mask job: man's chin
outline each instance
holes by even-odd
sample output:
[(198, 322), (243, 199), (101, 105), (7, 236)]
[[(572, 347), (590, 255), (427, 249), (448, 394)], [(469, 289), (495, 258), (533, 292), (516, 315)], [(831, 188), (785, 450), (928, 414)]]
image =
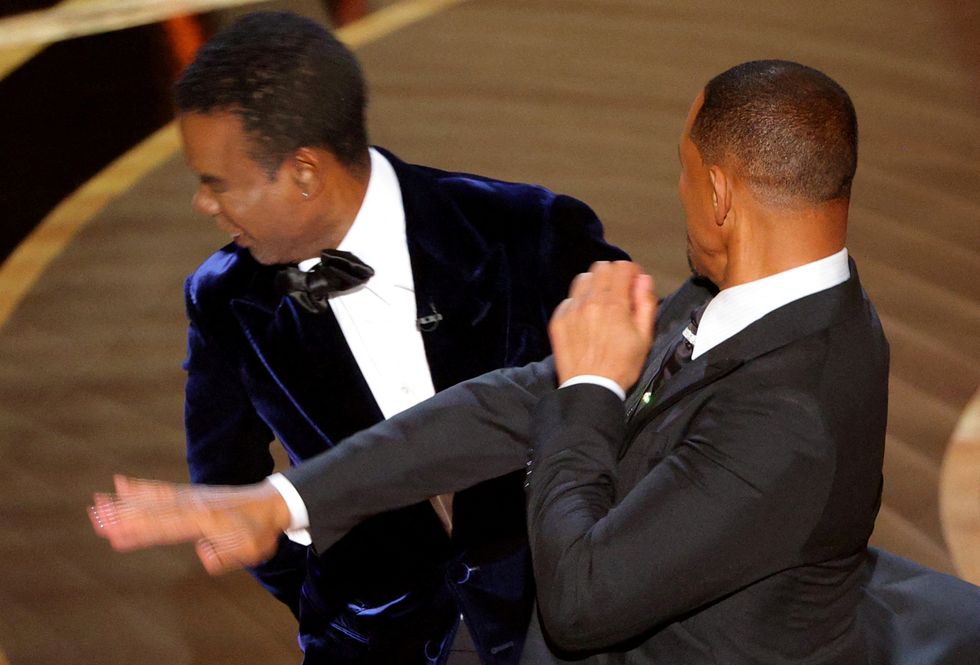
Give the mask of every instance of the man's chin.
[(276, 265), (283, 263), (272, 258), (258, 254), (249, 248), (249, 252), (255, 261), (261, 265), (267, 266)]
[(235, 244), (239, 247), (240, 250), (244, 250), (249, 253), (253, 260), (262, 265), (274, 265), (278, 263), (273, 258), (256, 247), (243, 245), (236, 242)]

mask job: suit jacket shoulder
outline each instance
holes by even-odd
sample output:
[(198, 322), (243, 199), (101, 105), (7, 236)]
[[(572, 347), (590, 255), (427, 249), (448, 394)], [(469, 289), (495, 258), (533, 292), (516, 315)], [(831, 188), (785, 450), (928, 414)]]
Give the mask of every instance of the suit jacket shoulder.
[(275, 272), (274, 268), (260, 265), (252, 257), (247, 250), (230, 243), (211, 254), (185, 281), (185, 294), (187, 306), (191, 313), (197, 312), (209, 314), (215, 314), (226, 308), (230, 300), (253, 292), (256, 287), (256, 276), (267, 272), (270, 276), (267, 288), (271, 288), (271, 275)]
[(406, 164), (390, 153), (381, 150), (394, 167), (401, 186), (410, 246), (415, 242), (422, 247), (426, 256), (448, 264), (471, 265), (477, 270), (484, 259), (495, 251), (504, 252), (511, 275), (532, 283), (522, 290), (523, 294), (535, 293), (540, 296), (544, 309), (539, 315), (546, 317), (565, 296), (571, 279), (597, 260), (624, 260), (629, 258), (625, 252), (605, 242), (601, 222), (589, 206), (578, 200), (537, 185), (509, 182), (467, 173), (449, 172), (429, 167)]

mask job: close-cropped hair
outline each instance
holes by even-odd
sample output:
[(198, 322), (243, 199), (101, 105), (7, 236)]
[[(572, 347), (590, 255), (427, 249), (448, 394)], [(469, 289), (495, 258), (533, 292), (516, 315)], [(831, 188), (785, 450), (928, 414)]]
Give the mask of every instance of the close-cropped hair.
[(692, 124), (690, 136), (706, 164), (727, 164), (747, 181), (755, 194), (770, 203), (820, 203), (849, 197), (857, 162), (858, 131), (856, 114), (848, 93), (826, 74), (797, 63), (778, 60), (764, 60), (743, 63), (716, 76), (704, 87), (704, 101)]
[(250, 141), (249, 154), (272, 178), (286, 157), (301, 147), (317, 147), (327, 149), (343, 164), (352, 168), (365, 167), (368, 159), (365, 120), (366, 92), (362, 74), (355, 56), (326, 29), (313, 21), (288, 12), (255, 12), (242, 17), (202, 46), (175, 86), (177, 112), (211, 113), (229, 112), (239, 116)]

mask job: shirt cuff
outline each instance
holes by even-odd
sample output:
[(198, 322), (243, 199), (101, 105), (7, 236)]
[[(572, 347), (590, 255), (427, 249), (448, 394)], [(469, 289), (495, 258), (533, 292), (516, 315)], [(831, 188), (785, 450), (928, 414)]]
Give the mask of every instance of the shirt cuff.
[(559, 389), (579, 384), (591, 384), (604, 387), (616, 394), (621, 400), (625, 401), (626, 395), (622, 387), (616, 382), (606, 377), (595, 375), (582, 374), (571, 378), (562, 383), (559, 387)]
[(266, 479), (280, 495), (286, 504), (290, 515), (290, 526), (285, 532), (287, 537), (294, 542), (303, 545), (312, 545), (312, 540), (308, 530), (309, 524), (308, 512), (304, 501), (291, 482), (281, 473), (273, 473)]

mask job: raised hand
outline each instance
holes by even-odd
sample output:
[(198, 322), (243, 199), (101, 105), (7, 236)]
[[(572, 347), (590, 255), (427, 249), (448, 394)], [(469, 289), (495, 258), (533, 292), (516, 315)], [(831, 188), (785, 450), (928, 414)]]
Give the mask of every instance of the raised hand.
[(118, 551), (127, 551), (160, 545), (193, 541), (198, 556), (207, 571), (216, 574), (260, 563), (274, 554), (279, 535), (289, 526), (288, 509), (278, 493), (267, 483), (238, 487), (193, 486), (115, 476), (115, 494), (96, 493), (88, 514), (98, 535), (109, 540), (112, 547)]
[(616, 381), (625, 391), (637, 381), (651, 345), (656, 307), (652, 277), (644, 273), (638, 265), (630, 262), (594, 263), (589, 272), (575, 278), (568, 298), (559, 305), (550, 321), (549, 328), (559, 383), (578, 375), (589, 374), (602, 376)]

